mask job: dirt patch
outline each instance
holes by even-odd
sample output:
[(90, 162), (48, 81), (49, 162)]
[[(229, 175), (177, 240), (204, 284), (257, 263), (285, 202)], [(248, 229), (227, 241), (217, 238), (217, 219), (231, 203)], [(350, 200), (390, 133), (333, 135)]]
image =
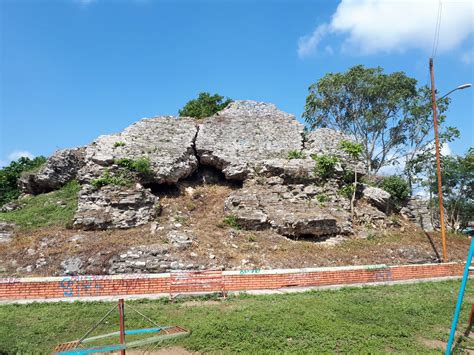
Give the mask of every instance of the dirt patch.
[[(162, 214), (157, 220), (159, 228), (152, 233), (151, 224), (127, 230), (93, 231), (72, 230), (61, 227), (49, 227), (27, 232), (18, 231), (7, 248), (0, 248), (0, 276), (48, 276), (61, 274), (61, 262), (70, 257), (79, 257), (84, 263), (83, 268), (86, 274), (106, 274), (110, 265), (108, 260), (133, 246), (158, 244), (170, 248), (170, 253), (186, 265), (193, 264), (195, 269), (199, 267), (230, 270), (234, 269), (267, 269), (379, 264), (395, 265), (400, 264), (436, 262), (441, 251), (441, 239), (438, 233), (427, 234), (414, 225), (397, 217), (389, 217), (397, 220), (398, 227), (381, 231), (371, 230), (365, 239), (353, 237), (337, 244), (319, 243), (309, 240), (291, 240), (270, 230), (258, 231), (247, 231), (229, 227), (223, 222), (225, 215), (223, 206), (225, 199), (237, 186), (222, 184), (192, 186), (192, 194), (182, 189), (179, 193), (161, 196), (160, 201), (163, 208)], [(464, 261), (469, 247), (469, 238), (450, 234), (447, 239), (449, 261)], [(171, 229), (191, 233), (197, 241), (189, 248), (184, 250), (174, 249), (169, 244), (167, 236)], [(364, 226), (359, 226), (357, 231), (363, 231)]]

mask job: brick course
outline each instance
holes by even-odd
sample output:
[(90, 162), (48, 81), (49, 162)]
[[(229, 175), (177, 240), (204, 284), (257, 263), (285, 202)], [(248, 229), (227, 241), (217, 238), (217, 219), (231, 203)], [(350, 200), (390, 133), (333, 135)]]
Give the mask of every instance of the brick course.
[(455, 263), (429, 264), (391, 266), (381, 265), (334, 267), (303, 269), (219, 271), (178, 272), (160, 274), (150, 274), (99, 276), (94, 275), (70, 277), (0, 278), (0, 300), (42, 299), (55, 298), (77, 298), (95, 296), (124, 296), (128, 295), (175, 294), (207, 292), (237, 291), (299, 287), (341, 285), (413, 280), (454, 276), (461, 276), (465, 264)]

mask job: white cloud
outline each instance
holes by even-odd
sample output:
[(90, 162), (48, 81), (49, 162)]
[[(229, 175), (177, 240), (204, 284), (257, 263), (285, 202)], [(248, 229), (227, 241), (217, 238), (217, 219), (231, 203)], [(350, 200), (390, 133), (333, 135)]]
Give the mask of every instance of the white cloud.
[(445, 156), (449, 156), (453, 155), (452, 151), (448, 143), (444, 143), (442, 146), (440, 151), (441, 155)]
[(31, 159), (35, 157), (34, 156), (31, 152), (24, 150), (16, 150), (12, 152), (7, 157), (9, 161), (15, 161), (22, 157), (26, 157)]
[(97, 0), (74, 0), (79, 3), (80, 3), (80, 4), (85, 6), (90, 4), (96, 1)]
[[(403, 52), (410, 49), (420, 49), (430, 52), (432, 49), (438, 11), (438, 2), (431, 0), (398, 1), (390, 0), (342, 0), (338, 6), (329, 23), (318, 25), (312, 34), (301, 37), (298, 42), (298, 55), (303, 58), (315, 52), (319, 43), (329, 34), (339, 34), (345, 36), (341, 49), (352, 53), (365, 54), (397, 52)], [(469, 36), (474, 32), (474, 2), (470, 0), (443, 0), (442, 5), (442, 12), (439, 39), (438, 52), (448, 51), (457, 47)]]
[(470, 64), (474, 62), (474, 49), (470, 49), (472, 50), (467, 51), (461, 55), (461, 61), (466, 64)]

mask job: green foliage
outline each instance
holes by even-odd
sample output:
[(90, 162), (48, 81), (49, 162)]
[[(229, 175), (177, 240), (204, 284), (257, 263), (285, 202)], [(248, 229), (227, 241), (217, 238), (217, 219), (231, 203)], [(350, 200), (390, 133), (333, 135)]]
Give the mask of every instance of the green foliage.
[[(381, 167), (397, 164), (400, 158), (404, 157), (409, 160), (416, 157), (417, 153), (425, 149), (432, 140), (430, 134), (432, 127), (430, 93), (429, 87), (424, 86), (417, 89), (417, 81), (413, 78), (408, 77), (404, 72), (396, 72), (386, 75), (381, 67), (367, 68), (362, 65), (357, 65), (342, 73), (331, 73), (327, 74), (317, 82), (310, 86), (303, 116), (311, 128), (320, 127), (329, 127), (343, 132), (355, 138), (363, 147), (361, 154), (363, 158), (367, 163), (367, 174), (375, 174)], [(440, 114), (440, 123), (443, 123), (449, 102), (449, 97), (438, 100), (438, 110)], [(443, 139), (452, 139), (459, 132), (455, 129), (449, 127), (441, 132)]]
[(315, 175), (323, 180), (326, 180), (332, 177), (335, 171), (335, 165), (339, 160), (336, 156), (322, 155), (311, 155), (312, 159), (315, 160), (316, 164), (314, 171)]
[(255, 235), (251, 235), (248, 237), (248, 241), (253, 243), (254, 242), (258, 241), (257, 240), (256, 236)]
[(239, 229), (240, 229), (240, 225), (238, 223), (238, 219), (236, 215), (230, 214), (223, 219), (223, 224), (224, 224), (232, 228)]
[(25, 157), (21, 157), (16, 161), (12, 162), (7, 166), (0, 169), (0, 206), (17, 198), (20, 194), (18, 187), (18, 180), (23, 173), (27, 172), (31, 172), (38, 169), (46, 162), (46, 158), (42, 156), (32, 159)]
[(99, 189), (106, 185), (125, 186), (129, 186), (132, 182), (131, 180), (126, 177), (122, 174), (111, 175), (108, 169), (106, 169), (102, 175), (102, 176), (98, 178), (91, 181), (91, 185), (97, 189)]
[(358, 159), (362, 153), (363, 151), (363, 147), (361, 144), (351, 141), (346, 140), (342, 140), (340, 144), (341, 145), (341, 149), (354, 159)]
[(289, 160), (294, 159), (305, 159), (306, 157), (306, 156), (303, 152), (295, 150), (288, 152), (288, 157), (287, 157)]
[(116, 148), (117, 147), (122, 147), (126, 145), (126, 143), (122, 141), (118, 141), (114, 143), (114, 147)]
[(41, 227), (55, 225), (66, 226), (72, 222), (73, 216), (77, 208), (77, 195), (81, 186), (75, 181), (71, 181), (60, 189), (49, 193), (26, 197), (18, 201), (24, 206), (21, 209), (8, 212), (0, 213), (0, 220), (15, 222), (21, 229), (29, 230)]
[(384, 177), (380, 184), (380, 188), (390, 193), (392, 198), (396, 205), (400, 205), (409, 198), (410, 194), (410, 189), (408, 183), (405, 179), (400, 176), (392, 176)]
[[(444, 206), (446, 214), (446, 223), (450, 229), (457, 232), (466, 228), (468, 222), (474, 220), (474, 148), (470, 148), (464, 156), (443, 156), (441, 161), (442, 165), (442, 176), (443, 190)], [(434, 215), (439, 217), (438, 202), (438, 193), (436, 171), (434, 168), (434, 161), (432, 160), (431, 170), (428, 163), (426, 170), (426, 174), (428, 178), (427, 184), (432, 196), (431, 206), (435, 209)]]
[(351, 199), (353, 195), (354, 191), (354, 184), (348, 184), (339, 189), (339, 194), (349, 199)]
[(318, 194), (316, 197), (317, 201), (322, 204), (328, 202), (329, 200), (328, 196), (324, 194)]
[(200, 92), (197, 99), (190, 100), (179, 112), (179, 117), (192, 117), (198, 119), (211, 116), (228, 106), (232, 101), (231, 99), (227, 98), (225, 99), (224, 97), (217, 94), (211, 95), (206, 92)]
[[(127, 304), (158, 323), (165, 325), (179, 325), (191, 330), (191, 335), (162, 343), (156, 351), (163, 352), (171, 345), (199, 353), (260, 354), (294, 353), (299, 354), (336, 353), (382, 354), (387, 352), (420, 354), (437, 353), (444, 349), (433, 349), (429, 343), (445, 344), (459, 287), (459, 280), (371, 287), (347, 287), (337, 290), (321, 290), (309, 292), (252, 296), (245, 294), (205, 303), (205, 298), (196, 298), (191, 307), (182, 304), (193, 298), (178, 298), (172, 302), (164, 299), (148, 300), (126, 300)], [(48, 354), (58, 343), (78, 339), (110, 309), (115, 306), (114, 302), (59, 302), (55, 303), (36, 303), (24, 305), (0, 305), (0, 353), (11, 354)], [(119, 316), (115, 311), (95, 334), (103, 334), (119, 330)], [(148, 324), (139, 314), (129, 311), (126, 320), (127, 329), (145, 328)], [(461, 344), (457, 351), (464, 354), (472, 344), (470, 337), (460, 337)], [(469, 312), (466, 307), (461, 313), (459, 324), (467, 324)], [(474, 283), (468, 283), (466, 293), (471, 295), (474, 291)]]
[(131, 172), (135, 172), (143, 176), (147, 176), (152, 174), (150, 159), (147, 157), (142, 157), (135, 159), (127, 158), (117, 159), (114, 163), (130, 171)]

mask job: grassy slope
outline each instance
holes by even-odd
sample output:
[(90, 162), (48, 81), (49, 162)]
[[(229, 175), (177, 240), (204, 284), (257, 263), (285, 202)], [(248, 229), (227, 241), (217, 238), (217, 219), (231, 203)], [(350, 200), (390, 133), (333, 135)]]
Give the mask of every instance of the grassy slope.
[[(436, 340), (446, 341), (460, 281), (447, 282), (363, 288), (350, 288), (334, 291), (322, 291), (299, 294), (275, 295), (254, 297), (246, 296), (231, 298), (226, 301), (205, 304), (168, 303), (164, 301), (135, 301), (129, 303), (161, 324), (177, 324), (192, 330), (191, 336), (173, 342), (194, 351), (211, 352), (275, 353), (280, 352), (384, 352), (392, 351), (409, 353), (436, 352), (435, 348), (427, 346), (425, 341)], [(72, 340), (79, 337), (107, 311), (113, 303), (93, 303), (10, 305), (0, 307), (0, 352), (49, 352), (57, 342)], [(468, 296), (465, 302), (459, 325), (460, 331), (465, 329), (471, 301)], [(128, 327), (147, 326), (128, 311), (127, 316)], [(117, 328), (117, 322), (113, 321), (99, 330), (100, 334)], [(472, 294), (474, 286), (467, 289), (467, 295)]]
[(79, 185), (76, 181), (72, 181), (59, 190), (44, 194), (28, 197), (18, 201), (25, 206), (19, 210), (4, 213), (0, 213), (0, 220), (11, 221), (16, 223), (22, 230), (30, 230), (41, 227), (54, 225), (65, 226), (72, 221), (73, 215), (77, 207), (77, 194), (79, 190)]

